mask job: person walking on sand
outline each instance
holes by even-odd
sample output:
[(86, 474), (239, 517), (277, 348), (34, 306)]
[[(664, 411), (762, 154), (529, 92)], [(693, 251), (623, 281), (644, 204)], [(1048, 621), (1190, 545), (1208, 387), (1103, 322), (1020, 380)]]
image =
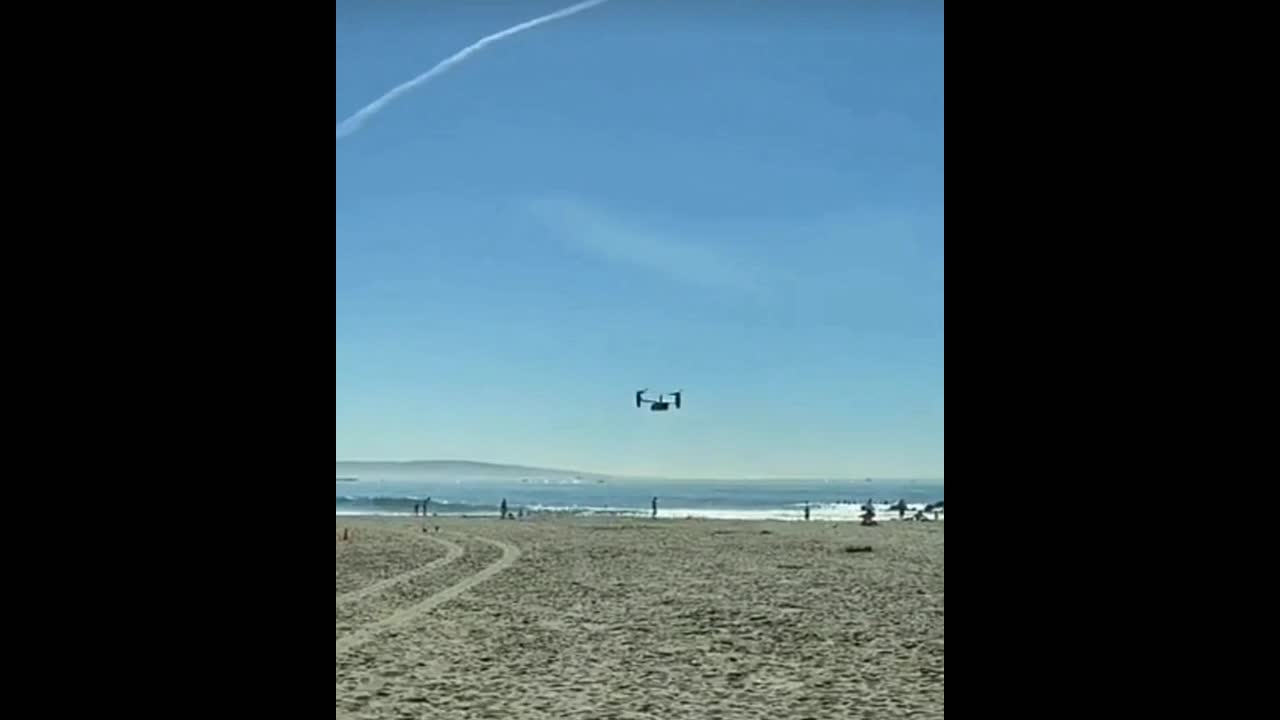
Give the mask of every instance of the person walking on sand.
[(504, 497), (501, 502), (501, 519), (507, 519), (508, 511), (508, 506), (507, 501)]
[(658, 497), (654, 496), (651, 502), (651, 506), (652, 510), (651, 519), (656, 519), (657, 514), (658, 510)]
[(420, 507), (418, 503), (415, 503), (414, 508), (414, 515), (416, 518), (419, 514), (419, 507)]
[(804, 507), (804, 517), (805, 521), (810, 521), (810, 505), (807, 500)]

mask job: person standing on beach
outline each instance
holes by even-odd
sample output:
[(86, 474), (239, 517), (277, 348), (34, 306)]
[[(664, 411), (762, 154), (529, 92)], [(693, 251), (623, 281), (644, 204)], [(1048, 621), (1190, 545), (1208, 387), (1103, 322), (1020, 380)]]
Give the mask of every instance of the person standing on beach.
[(807, 500), (804, 507), (804, 517), (805, 521), (810, 521), (810, 505)]
[(414, 508), (414, 515), (416, 518), (419, 514), (419, 507), (420, 507), (418, 503), (415, 503)]
[(508, 513), (508, 506), (507, 501), (504, 497), (501, 502), (501, 519), (507, 519)]
[(655, 495), (651, 500), (652, 513), (651, 518), (656, 519), (658, 508), (657, 510), (658, 499)]

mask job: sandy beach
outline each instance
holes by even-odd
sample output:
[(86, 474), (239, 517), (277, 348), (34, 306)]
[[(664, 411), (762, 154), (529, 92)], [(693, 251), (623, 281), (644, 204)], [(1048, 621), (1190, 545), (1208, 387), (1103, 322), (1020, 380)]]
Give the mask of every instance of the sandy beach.
[[(943, 717), (943, 540), (945, 523), (887, 523), (869, 529), (850, 523), (605, 519), (545, 519), (518, 521), (446, 518), (423, 520), (339, 517), (336, 530), (337, 642), (336, 703), (338, 718), (614, 719), (618, 720)], [(868, 545), (871, 552), (846, 551)]]

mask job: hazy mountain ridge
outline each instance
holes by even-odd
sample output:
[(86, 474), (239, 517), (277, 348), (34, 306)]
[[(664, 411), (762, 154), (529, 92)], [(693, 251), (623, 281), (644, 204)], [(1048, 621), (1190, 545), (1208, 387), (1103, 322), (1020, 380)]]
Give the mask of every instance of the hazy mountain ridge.
[(591, 478), (606, 478), (612, 476), (573, 470), (459, 460), (416, 460), (412, 461), (336, 461), (336, 473), (341, 477), (381, 474), (406, 474), (421, 475), (448, 474), (452, 476), (515, 477), (545, 476)]
[[(615, 475), (604, 473), (520, 465), (460, 460), (414, 460), (410, 461), (336, 461), (336, 475), (342, 479), (416, 479), (439, 476), (458, 479), (502, 481), (524, 479), (565, 479), (652, 482), (773, 483), (824, 481), (845, 484), (870, 482), (869, 479), (832, 476), (828, 478), (739, 477), (735, 478), (699, 478), (668, 476)], [(876, 478), (873, 482), (903, 483), (942, 486), (943, 479), (918, 479)]]

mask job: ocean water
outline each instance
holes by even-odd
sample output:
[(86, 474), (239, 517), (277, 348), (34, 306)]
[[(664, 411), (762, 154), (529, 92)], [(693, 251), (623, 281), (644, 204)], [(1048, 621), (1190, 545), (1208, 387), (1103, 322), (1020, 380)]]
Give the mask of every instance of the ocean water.
[(938, 482), (841, 480), (819, 481), (663, 481), (574, 479), (537, 479), (479, 481), (469, 478), (434, 478), (416, 479), (400, 477), (336, 483), (336, 514), (354, 516), (413, 516), (414, 505), (430, 497), (430, 511), (440, 516), (497, 515), (501, 501), (506, 499), (510, 511), (580, 515), (619, 515), (649, 517), (651, 498), (658, 497), (658, 517), (770, 520), (802, 520), (806, 500), (810, 505), (813, 521), (857, 521), (863, 504), (871, 500), (878, 520), (898, 520), (898, 512), (889, 508), (901, 500), (908, 504), (907, 518), (930, 503), (943, 501), (943, 485)]

